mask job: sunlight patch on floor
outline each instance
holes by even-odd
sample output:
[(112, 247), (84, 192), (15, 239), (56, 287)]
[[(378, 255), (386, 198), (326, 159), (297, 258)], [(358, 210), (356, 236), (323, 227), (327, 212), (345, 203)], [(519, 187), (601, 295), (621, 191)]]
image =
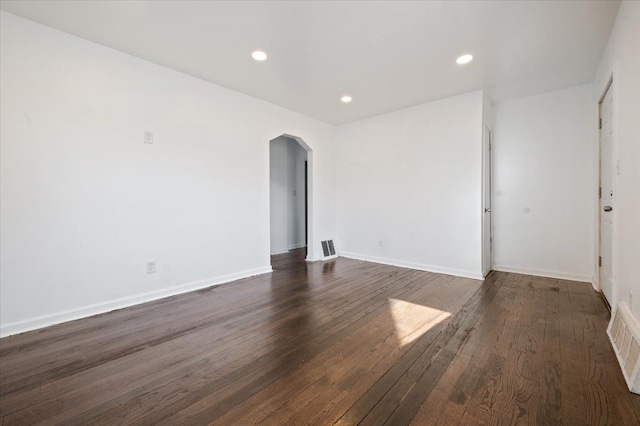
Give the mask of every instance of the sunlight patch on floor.
[(393, 319), (397, 337), (402, 347), (411, 343), (423, 335), (431, 328), (447, 318), (451, 315), (451, 313), (426, 306), (398, 299), (389, 299), (389, 306)]

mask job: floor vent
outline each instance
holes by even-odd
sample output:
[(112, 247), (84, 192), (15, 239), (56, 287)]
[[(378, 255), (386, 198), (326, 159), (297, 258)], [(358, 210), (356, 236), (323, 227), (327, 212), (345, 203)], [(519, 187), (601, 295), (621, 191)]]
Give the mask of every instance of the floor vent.
[(614, 311), (609, 325), (607, 331), (628, 386), (632, 393), (640, 394), (640, 328), (633, 318), (626, 305), (619, 303)]
[(337, 256), (333, 240), (328, 240), (324, 241), (321, 241), (322, 248), (323, 252), (323, 260), (327, 260), (332, 259), (337, 257)]

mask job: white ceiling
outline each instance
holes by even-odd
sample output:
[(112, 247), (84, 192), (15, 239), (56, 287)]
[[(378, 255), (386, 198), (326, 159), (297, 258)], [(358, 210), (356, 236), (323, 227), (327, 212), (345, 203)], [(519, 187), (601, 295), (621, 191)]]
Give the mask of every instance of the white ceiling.
[[(0, 6), (4, 10), (121, 51), (265, 100), (329, 123), (339, 124), (478, 89), (486, 89), (494, 101), (542, 92), (592, 81), (617, 13), (620, 1), (549, 1), (313, 2), (101, 1), (3, 1)], [(254, 62), (249, 54), (257, 48), (267, 51), (270, 59), (263, 63)], [(470, 65), (460, 66), (455, 63), (456, 56), (470, 52), (476, 57)], [(354, 99), (350, 105), (340, 104), (339, 97), (349, 93)]]

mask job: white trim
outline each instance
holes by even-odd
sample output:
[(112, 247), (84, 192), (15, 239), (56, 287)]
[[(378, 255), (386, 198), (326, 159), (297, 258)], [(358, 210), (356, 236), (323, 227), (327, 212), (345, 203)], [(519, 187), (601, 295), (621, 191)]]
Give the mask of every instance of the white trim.
[(443, 274), (450, 275), (479, 280), (483, 280), (484, 278), (481, 273), (476, 273), (468, 271), (436, 266), (403, 261), (392, 259), (381, 258), (340, 251), (339, 256), (352, 259), (366, 261), (388, 265), (413, 269)]
[[(597, 106), (596, 137), (596, 169), (597, 187), (599, 188), (601, 184), (601, 130), (599, 124), (601, 109), (600, 105), (604, 99), (608, 91), (611, 90), (613, 99), (612, 104), (612, 115), (613, 119), (612, 128), (612, 145), (611, 150), (612, 172), (612, 189), (614, 194), (617, 194), (616, 185), (618, 179), (615, 170), (615, 164), (617, 156), (617, 98), (615, 89), (616, 75), (616, 64), (614, 60), (607, 78), (598, 95), (596, 106)], [(617, 247), (616, 243), (617, 239), (617, 208), (615, 208), (615, 196), (612, 202), (614, 209), (612, 214), (613, 222), (611, 241), (611, 283), (612, 291), (611, 300), (607, 300), (613, 310), (617, 302), (616, 269)], [(597, 290), (603, 293), (601, 279), (601, 268), (599, 263), (599, 259), (601, 255), (601, 209), (600, 197), (596, 194), (596, 204), (595, 231), (596, 235), (595, 258), (597, 286)]]
[[(601, 292), (600, 273), (599, 259), (600, 253), (600, 199), (598, 193), (598, 189), (600, 186), (600, 164), (601, 146), (599, 122), (600, 116), (600, 104), (606, 94), (607, 90), (612, 86), (616, 78), (616, 63), (614, 59), (609, 68), (602, 75), (607, 77), (604, 81), (595, 81), (592, 83), (594, 87), (595, 107), (594, 133), (595, 137), (594, 153), (595, 165), (595, 189), (594, 196), (595, 200), (594, 219), (594, 237), (595, 241), (594, 248), (595, 282), (595, 286), (597, 291)], [(613, 225), (612, 246), (612, 286), (615, 286), (614, 279), (615, 273), (613, 269), (614, 261), (616, 223), (615, 220)], [(616, 101), (615, 92), (612, 92), (614, 96), (614, 107), (613, 133), (614, 131), (613, 143), (615, 144), (616, 109), (615, 104)], [(612, 185), (616, 184), (614, 175)], [(612, 148), (612, 156), (615, 155)]]
[(601, 291), (598, 288), (598, 284), (597, 280), (595, 276), (592, 276), (591, 279), (591, 283), (594, 290), (598, 292)]
[(297, 249), (305, 247), (304, 243), (300, 244), (297, 244), (291, 245), (285, 248), (276, 249), (276, 250), (271, 252), (270, 254), (271, 256), (276, 255), (284, 254), (289, 252), (291, 250)]
[(270, 254), (271, 256), (276, 255), (278, 255), (288, 253), (289, 249), (288, 248), (284, 248), (282, 249), (277, 249), (276, 251), (272, 251)]
[[(486, 238), (485, 231), (485, 227), (487, 219), (487, 213), (485, 210), (487, 207), (485, 203), (486, 196), (485, 191), (487, 177), (489, 181), (489, 208), (493, 209), (493, 196), (492, 192), (493, 182), (493, 155), (492, 151), (493, 139), (493, 129), (486, 121), (484, 115), (484, 104), (483, 106), (482, 146), (481, 154), (482, 160), (482, 169), (481, 192), (482, 196), (481, 217), (481, 251), (482, 273), (485, 278), (492, 270), (494, 258), (493, 253), (493, 244), (492, 240), (494, 227), (493, 213), (489, 212), (489, 229), (490, 233), (489, 237), (490, 241), (489, 246), (489, 270), (485, 271), (486, 258), (485, 247)], [(486, 165), (485, 150), (487, 142), (489, 145), (489, 172), (487, 175)], [(489, 136), (488, 142), (485, 137), (485, 128), (488, 132)]]
[(506, 266), (494, 265), (494, 270), (497, 271), (544, 277), (558, 279), (581, 282), (592, 283), (592, 276), (573, 274), (555, 271), (540, 270)]
[(599, 127), (600, 111), (599, 101), (596, 100), (595, 106), (594, 135), (595, 133), (594, 156), (594, 179), (595, 179), (593, 196), (594, 200), (593, 211), (594, 215), (593, 219), (594, 233), (593, 259), (594, 265), (594, 286), (596, 291), (600, 292), (600, 268), (599, 264), (600, 246), (600, 199), (599, 195), (600, 181), (600, 131)]
[(263, 267), (203, 280), (191, 282), (184, 284), (155, 291), (89, 305), (52, 314), (35, 317), (24, 320), (12, 322), (0, 325), (0, 337), (4, 337), (38, 329), (52, 325), (88, 317), (168, 297), (201, 289), (249, 277), (272, 272), (271, 266)]

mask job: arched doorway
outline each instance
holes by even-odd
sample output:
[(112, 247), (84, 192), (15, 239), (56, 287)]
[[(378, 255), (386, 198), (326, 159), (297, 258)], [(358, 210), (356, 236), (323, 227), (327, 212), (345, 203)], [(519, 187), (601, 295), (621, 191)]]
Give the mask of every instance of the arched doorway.
[(270, 255), (276, 255), (299, 249), (306, 249), (306, 260), (313, 260), (312, 203), (312, 150), (301, 138), (283, 133), (269, 142), (270, 206)]

